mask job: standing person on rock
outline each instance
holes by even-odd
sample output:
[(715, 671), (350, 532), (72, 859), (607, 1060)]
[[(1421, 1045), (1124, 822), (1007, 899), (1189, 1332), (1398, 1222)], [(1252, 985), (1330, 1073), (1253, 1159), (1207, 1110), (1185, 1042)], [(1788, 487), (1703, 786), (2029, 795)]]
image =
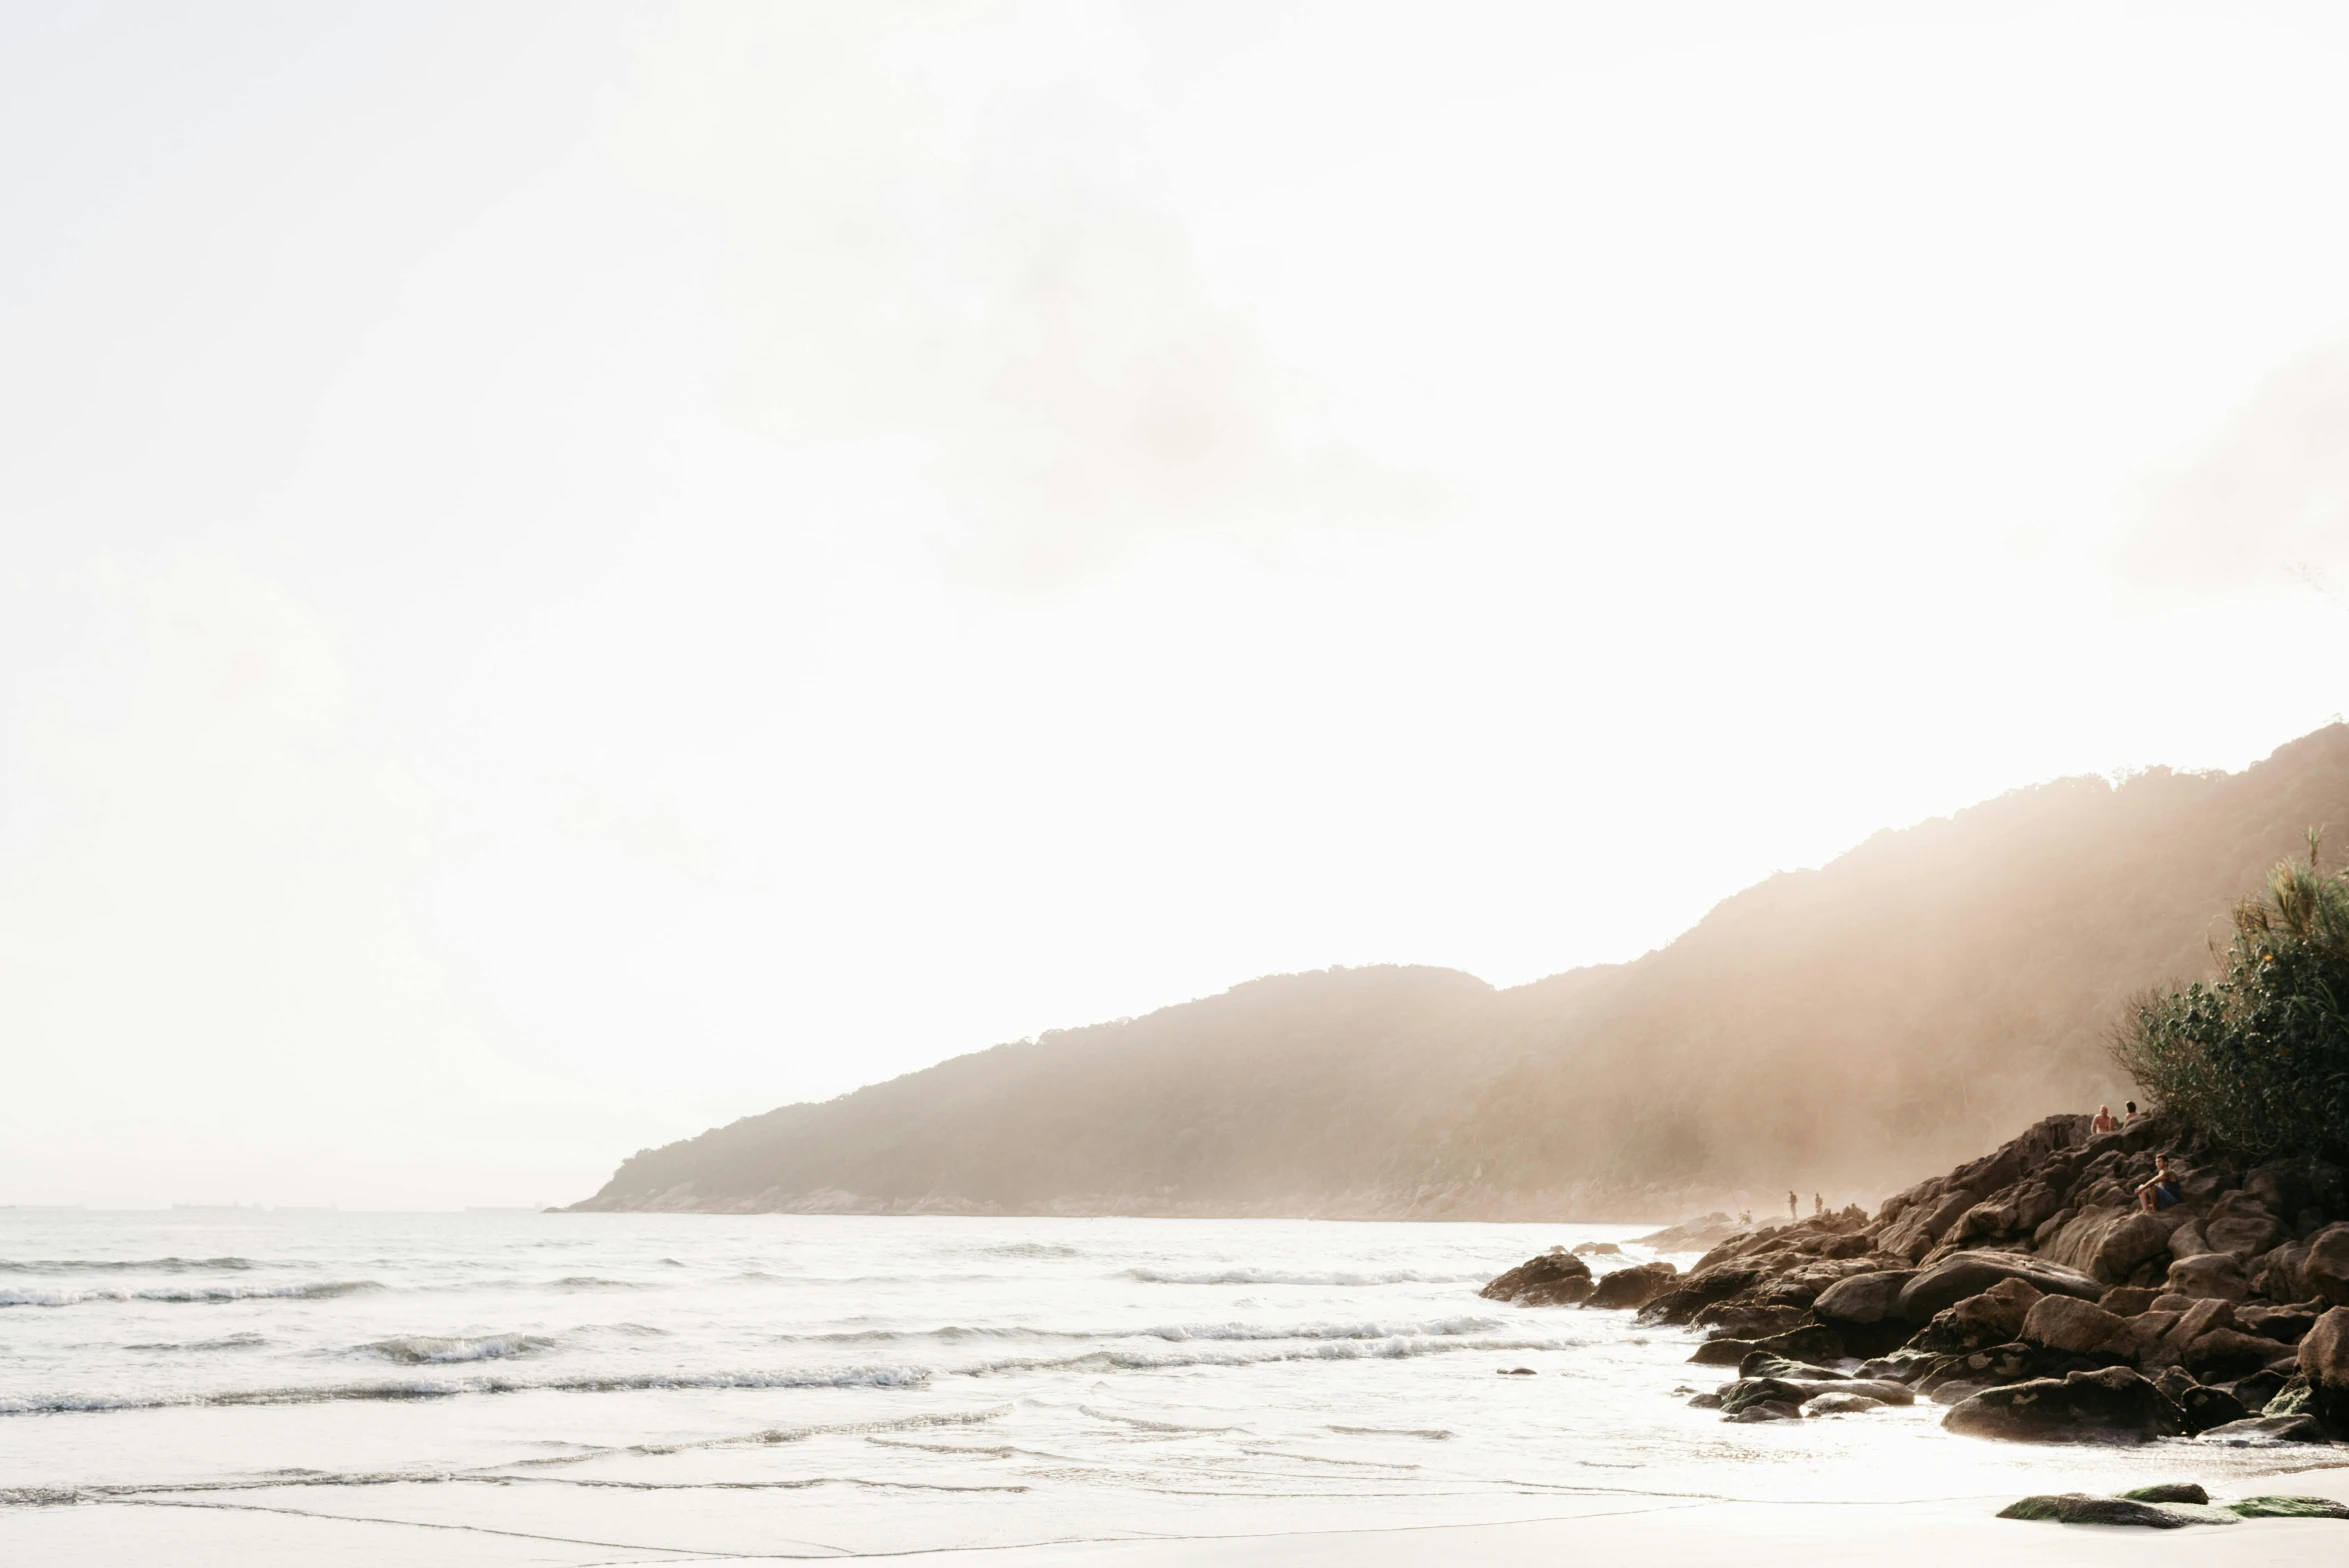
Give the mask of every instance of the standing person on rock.
[(1791, 1223), (1799, 1219), (1799, 1208), (1798, 1197), (1795, 1191), (1790, 1190), (1788, 1194), (1789, 1218)]
[(2118, 1130), (2119, 1122), (2113, 1115), (2108, 1104), (2102, 1104), (2092, 1121), (2092, 1134), (2099, 1135)]

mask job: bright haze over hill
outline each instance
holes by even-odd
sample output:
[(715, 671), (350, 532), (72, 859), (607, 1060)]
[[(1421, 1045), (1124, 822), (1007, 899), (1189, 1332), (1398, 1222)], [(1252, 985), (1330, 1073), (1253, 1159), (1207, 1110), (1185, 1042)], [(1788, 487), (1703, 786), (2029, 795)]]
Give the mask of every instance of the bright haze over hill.
[(1661, 947), (1738, 889), (2026, 783), (2149, 767), (2240, 768), (2349, 705), (2349, 204), (2349, 19), (2332, 5), (618, 5), (90, 6), (31, 0), (0, 13), (0, 859), (0, 1202), (440, 1205), (580, 1197), (630, 1151), (1050, 1029), (1138, 1015), (1269, 973), (1410, 962), (1508, 985)]

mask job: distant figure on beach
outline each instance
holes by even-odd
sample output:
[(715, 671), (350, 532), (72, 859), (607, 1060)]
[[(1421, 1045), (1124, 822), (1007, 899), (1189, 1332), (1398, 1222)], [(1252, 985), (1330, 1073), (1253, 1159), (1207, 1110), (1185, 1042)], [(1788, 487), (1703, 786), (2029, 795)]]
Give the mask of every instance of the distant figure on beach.
[(1823, 1216), (1824, 1210), (1823, 1195), (1815, 1192), (1814, 1197), (1814, 1217)]
[(2137, 1189), (2137, 1196), (2144, 1211), (2149, 1213), (2178, 1204), (2183, 1199), (2177, 1177), (2171, 1169), (2166, 1153), (2157, 1155), (2154, 1179)]
[(2099, 1109), (2092, 1121), (2092, 1133), (2098, 1135), (2118, 1130), (2119, 1123), (2110, 1110), (2109, 1105), (2100, 1105)]

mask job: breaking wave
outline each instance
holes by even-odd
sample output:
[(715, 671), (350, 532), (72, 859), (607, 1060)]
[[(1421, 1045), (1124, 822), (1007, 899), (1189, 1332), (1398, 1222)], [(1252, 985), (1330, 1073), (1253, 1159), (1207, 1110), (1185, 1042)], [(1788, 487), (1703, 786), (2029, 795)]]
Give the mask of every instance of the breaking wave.
[(854, 1344), (1010, 1340), (1104, 1341), (1147, 1338), (1178, 1342), (1197, 1340), (1387, 1339), (1402, 1336), (1454, 1336), (1486, 1332), (1501, 1326), (1496, 1318), (1464, 1316), (1411, 1324), (1325, 1324), (1181, 1323), (1121, 1329), (1052, 1329), (1022, 1325), (1000, 1326), (948, 1325), (926, 1330), (873, 1329), (776, 1336), (777, 1342)]
[(241, 1257), (227, 1256), (205, 1259), (186, 1259), (173, 1256), (155, 1259), (133, 1260), (71, 1259), (51, 1260), (0, 1260), (0, 1273), (100, 1273), (145, 1272), (176, 1273), (206, 1271), (241, 1271), (259, 1267), (299, 1267), (305, 1265), (285, 1259), (266, 1266)]
[(1189, 1285), (1266, 1285), (1358, 1287), (1416, 1283), (1443, 1284), (1482, 1283), (1489, 1275), (1431, 1274), (1407, 1269), (1372, 1273), (1335, 1272), (1327, 1273), (1300, 1273), (1248, 1268), (1236, 1268), (1204, 1272), (1178, 1273), (1138, 1266), (1124, 1271), (1124, 1277), (1146, 1283)]
[(961, 1375), (980, 1377), (1011, 1372), (1070, 1370), (1080, 1368), (1145, 1371), (1207, 1366), (1239, 1367), (1285, 1362), (1320, 1361), (1395, 1360), (1462, 1351), (1515, 1351), (1572, 1349), (1583, 1342), (1564, 1339), (1448, 1339), (1397, 1337), (1388, 1339), (1324, 1341), (1290, 1349), (1257, 1351), (1199, 1351), (1168, 1353), (1107, 1348), (1064, 1358), (1007, 1358), (955, 1370)]
[(547, 1392), (590, 1393), (678, 1390), (838, 1388), (857, 1387), (906, 1388), (923, 1386), (933, 1374), (925, 1367), (881, 1366), (838, 1369), (801, 1369), (705, 1373), (657, 1373), (532, 1381), (493, 1377), (439, 1381), (409, 1381), (243, 1390), (168, 1397), (44, 1396), (0, 1399), (0, 1416), (174, 1408), (311, 1404), (356, 1401), (397, 1401), (443, 1399), (469, 1394)]
[(30, 1290), (0, 1290), (0, 1308), (26, 1306), (51, 1308), (113, 1302), (148, 1302), (172, 1304), (203, 1304), (265, 1299), (322, 1300), (386, 1288), (373, 1280), (353, 1280), (270, 1287), (160, 1287), (145, 1289)]
[(476, 1337), (399, 1336), (356, 1347), (359, 1351), (406, 1365), (451, 1364), (522, 1356), (552, 1348), (556, 1342), (548, 1337), (523, 1334), (505, 1334)]

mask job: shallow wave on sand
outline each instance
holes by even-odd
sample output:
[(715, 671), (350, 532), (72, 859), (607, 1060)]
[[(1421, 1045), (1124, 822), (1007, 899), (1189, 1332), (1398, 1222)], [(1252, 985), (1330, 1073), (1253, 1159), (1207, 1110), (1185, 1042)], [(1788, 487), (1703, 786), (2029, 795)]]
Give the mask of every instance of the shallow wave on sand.
[[(1, 1215), (0, 1292), (27, 1301), (0, 1324), (0, 1560), (59, 1564), (191, 1560), (250, 1529), (330, 1531), (225, 1559), (405, 1564), (435, 1557), (469, 1531), (468, 1561), (547, 1561), (613, 1563), (634, 1543), (699, 1556), (941, 1551), (966, 1546), (1441, 1526), (1595, 1507), (1681, 1507), (1706, 1498), (1872, 1501), (2088, 1489), (2192, 1477), (2220, 1490), (2292, 1456), (2197, 1446), (2046, 1454), (1950, 1437), (1935, 1406), (1742, 1427), (1685, 1403), (1722, 1374), (1690, 1366), (1684, 1331), (1642, 1329), (1621, 1312), (1495, 1306), (1475, 1294), (1484, 1279), (1552, 1245), (1627, 1238), (1626, 1227), (695, 1215), (256, 1215)], [(46, 1535), (33, 1516), (72, 1516), (77, 1533)], [(136, 1543), (102, 1520), (143, 1518)]]

